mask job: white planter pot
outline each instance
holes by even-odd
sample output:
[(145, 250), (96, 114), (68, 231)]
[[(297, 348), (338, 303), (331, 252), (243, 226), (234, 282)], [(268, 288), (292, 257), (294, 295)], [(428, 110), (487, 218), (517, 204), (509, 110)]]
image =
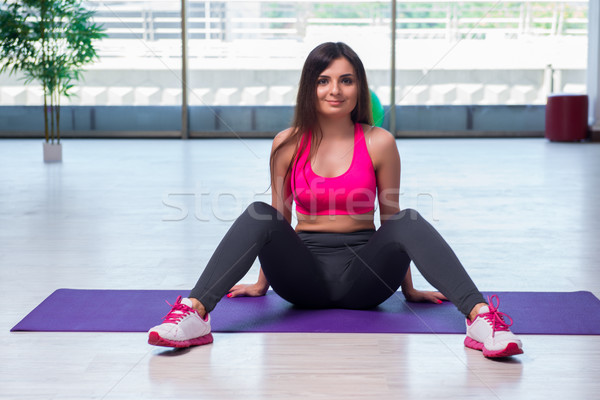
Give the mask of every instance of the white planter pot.
[(54, 144), (43, 142), (43, 148), (44, 162), (62, 162), (62, 144)]

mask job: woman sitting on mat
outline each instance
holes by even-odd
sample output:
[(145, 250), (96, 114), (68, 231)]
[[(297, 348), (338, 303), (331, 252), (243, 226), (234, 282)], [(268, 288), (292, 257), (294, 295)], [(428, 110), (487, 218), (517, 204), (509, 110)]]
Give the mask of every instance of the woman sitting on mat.
[[(179, 298), (163, 322), (149, 331), (149, 344), (171, 347), (188, 347), (212, 342), (209, 313), (223, 296), (264, 296), (270, 286), (282, 298), (300, 307), (323, 308), (369, 309), (379, 305), (401, 288), (407, 301), (440, 303), (448, 299), (467, 317), (465, 346), (483, 351), (486, 357), (503, 357), (523, 353), (521, 341), (509, 330), (509, 324), (494, 304), (487, 304), (450, 247), (435, 229), (415, 210), (399, 208), (400, 161), (395, 139), (388, 131), (372, 126), (370, 99), (365, 70), (357, 54), (344, 43), (325, 43), (315, 48), (308, 56), (302, 71), (293, 126), (274, 137), (270, 160), (272, 204), (253, 202), (233, 224), (218, 246), (188, 298)], [(439, 292), (418, 291), (414, 288), (409, 267), (411, 259), (423, 275)], [(255, 284), (237, 284), (250, 269), (257, 256), (262, 264), (258, 280)], [(374, 213), (377, 198), (382, 226), (375, 230)], [(291, 226), (292, 202), (296, 203), (297, 223), (295, 230)]]

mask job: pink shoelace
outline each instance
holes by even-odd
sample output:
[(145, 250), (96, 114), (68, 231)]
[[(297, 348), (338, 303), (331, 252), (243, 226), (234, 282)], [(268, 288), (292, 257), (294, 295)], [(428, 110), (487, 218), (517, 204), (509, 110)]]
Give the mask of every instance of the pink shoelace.
[[(479, 315), (484, 318), (492, 324), (493, 331), (494, 335), (496, 331), (509, 331), (509, 327), (513, 324), (512, 318), (506, 314), (498, 311), (499, 305), (499, 299), (497, 295), (492, 295), (494, 296), (488, 297), (490, 311)], [(506, 321), (510, 321), (509, 323)]]
[(172, 308), (170, 312), (165, 316), (163, 318), (164, 323), (169, 323), (176, 324), (185, 316), (186, 316), (194, 310), (181, 302), (182, 297), (180, 295), (176, 301), (174, 305), (173, 305), (166, 301)]

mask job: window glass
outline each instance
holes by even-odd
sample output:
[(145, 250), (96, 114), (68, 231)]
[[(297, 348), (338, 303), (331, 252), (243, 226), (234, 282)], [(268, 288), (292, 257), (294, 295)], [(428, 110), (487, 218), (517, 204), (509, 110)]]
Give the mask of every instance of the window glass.
[[(72, 97), (60, 100), (62, 105), (181, 105), (181, 13), (180, 0), (129, 0), (125, 1), (111, 0), (96, 1), (92, 0), (83, 3), (86, 8), (95, 11), (95, 22), (104, 26), (107, 37), (97, 42), (96, 46), (100, 59), (93, 64), (87, 66), (81, 80), (74, 88)], [(18, 76), (4, 74), (0, 76), (0, 105), (43, 105), (42, 86), (35, 83), (25, 86)]]
[[(189, 101), (191, 105), (294, 105), (301, 67), (309, 51), (320, 43), (328, 41), (344, 41), (357, 51), (368, 69), (373, 71), (372, 81), (384, 91), (389, 82), (390, 44), (390, 3), (380, 1), (355, 2), (269, 1), (228, 1), (224, 2), (211, 2), (210, 17), (204, 3), (199, 3), (190, 12), (189, 64), (191, 93)], [(210, 33), (202, 31), (208, 24), (210, 20)]]
[(398, 2), (397, 17), (397, 104), (545, 104), (547, 94), (554, 92), (585, 93), (587, 59), (587, 1), (501, 1), (475, 2), (453, 1), (408, 1)]
[[(485, 2), (408, 0), (397, 2), (396, 85), (396, 101), (398, 105), (509, 104), (545, 104), (547, 94), (551, 92), (585, 93), (587, 54), (587, 1), (491, 1)], [(189, 87), (189, 104), (193, 106), (289, 106), (294, 104), (301, 67), (308, 52), (323, 41), (344, 41), (356, 50), (364, 62), (371, 86), (385, 106), (390, 103), (391, 3), (387, 1), (203, 1), (189, 0), (187, 8)], [(88, 67), (72, 98), (63, 100), (62, 105), (146, 105), (179, 106), (181, 102), (181, 1), (133, 0), (89, 0), (84, 5), (96, 11), (96, 21), (105, 26), (108, 37), (98, 43), (100, 60)], [(43, 105), (40, 86), (27, 85), (5, 73), (0, 76), (0, 105)]]

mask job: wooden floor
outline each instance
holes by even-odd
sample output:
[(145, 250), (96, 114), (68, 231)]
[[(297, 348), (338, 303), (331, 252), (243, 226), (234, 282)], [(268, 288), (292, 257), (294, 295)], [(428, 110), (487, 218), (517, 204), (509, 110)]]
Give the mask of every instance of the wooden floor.
[[(600, 387), (600, 336), (523, 336), (525, 354), (506, 361), (491, 361), (462, 346), (463, 335), (329, 334), (216, 334), (212, 345), (177, 352), (149, 346), (144, 333), (9, 333), (9, 329), (57, 288), (190, 289), (225, 230), (251, 200), (268, 200), (268, 139), (242, 140), (65, 140), (63, 164), (42, 164), (42, 142), (27, 140), (0, 140), (0, 357), (0, 399), (294, 399), (597, 399)], [(542, 139), (398, 140), (403, 163), (401, 206), (417, 208), (448, 240), (481, 290), (590, 291), (600, 297), (600, 144), (586, 143), (568, 144), (550, 143)], [(415, 284), (420, 288), (430, 287), (415, 270)], [(256, 264), (244, 280), (253, 281), (257, 275)]]

